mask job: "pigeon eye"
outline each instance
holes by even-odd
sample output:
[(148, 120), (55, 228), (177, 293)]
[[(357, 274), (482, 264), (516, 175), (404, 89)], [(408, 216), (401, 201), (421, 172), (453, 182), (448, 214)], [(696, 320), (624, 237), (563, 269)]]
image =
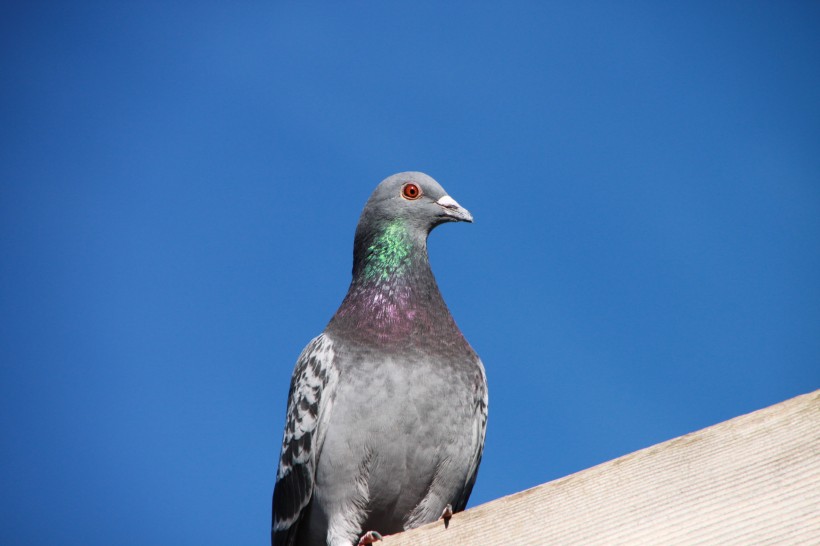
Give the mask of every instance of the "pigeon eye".
[(408, 200), (415, 200), (422, 196), (422, 191), (420, 187), (413, 183), (406, 183), (402, 188), (401, 193), (402, 197)]

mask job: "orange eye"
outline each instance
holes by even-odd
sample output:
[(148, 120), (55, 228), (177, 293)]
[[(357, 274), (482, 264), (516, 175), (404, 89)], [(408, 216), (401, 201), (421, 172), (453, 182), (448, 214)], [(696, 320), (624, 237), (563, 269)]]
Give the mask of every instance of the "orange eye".
[(402, 191), (401, 193), (402, 197), (408, 200), (415, 200), (422, 196), (422, 191), (420, 187), (413, 183), (407, 183), (402, 187)]

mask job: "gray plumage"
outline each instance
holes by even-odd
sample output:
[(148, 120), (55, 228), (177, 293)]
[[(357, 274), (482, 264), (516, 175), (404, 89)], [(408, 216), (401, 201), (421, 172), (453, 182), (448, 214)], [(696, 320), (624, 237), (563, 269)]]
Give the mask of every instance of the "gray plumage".
[(455, 512), (463, 510), (472, 491), (482, 453), (487, 419), (487, 388), (483, 365), (457, 327), (442, 298), (429, 265), (426, 243), (428, 234), (435, 226), (448, 221), (472, 221), (471, 215), (448, 196), (437, 182), (423, 173), (409, 172), (390, 176), (377, 187), (366, 204), (359, 221), (354, 242), (353, 278), (345, 299), (323, 333), (309, 343), (297, 361), (290, 388), (282, 448), (273, 497), (271, 543), (276, 546), (353, 545), (368, 531), (391, 534), (437, 520), (449, 503)]

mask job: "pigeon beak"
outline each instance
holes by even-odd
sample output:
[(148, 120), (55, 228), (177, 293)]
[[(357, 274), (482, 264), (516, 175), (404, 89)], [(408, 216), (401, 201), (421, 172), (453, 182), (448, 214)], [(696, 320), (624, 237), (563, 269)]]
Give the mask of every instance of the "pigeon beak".
[(452, 198), (448, 195), (443, 196), (435, 202), (442, 208), (443, 215), (446, 220), (459, 221), (473, 222), (473, 218), (469, 211), (462, 207)]

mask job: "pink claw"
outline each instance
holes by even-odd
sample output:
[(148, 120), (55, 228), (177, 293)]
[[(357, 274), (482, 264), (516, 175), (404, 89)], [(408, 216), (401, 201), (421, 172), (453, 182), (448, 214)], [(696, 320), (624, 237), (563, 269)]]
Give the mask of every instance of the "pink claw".
[(368, 531), (363, 535), (359, 541), (357, 546), (366, 546), (378, 541), (382, 540), (382, 535), (375, 531)]

